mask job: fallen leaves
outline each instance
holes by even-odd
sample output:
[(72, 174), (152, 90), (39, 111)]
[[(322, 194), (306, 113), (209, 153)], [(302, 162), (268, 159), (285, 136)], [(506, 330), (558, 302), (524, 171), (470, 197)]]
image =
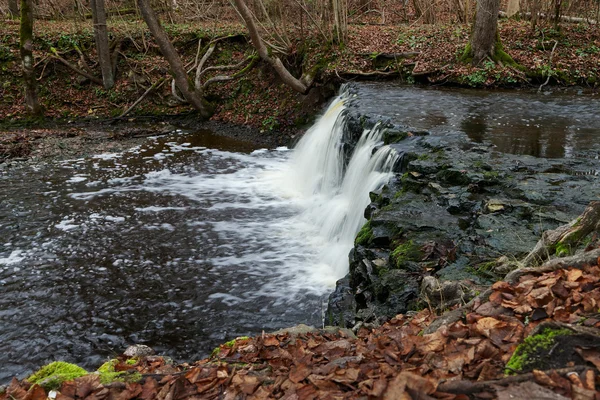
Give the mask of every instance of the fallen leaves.
[[(56, 400), (181, 400), (185, 398), (202, 399), (268, 399), (371, 398), (394, 399), (465, 399), (474, 394), (482, 398), (512, 399), (517, 398), (579, 399), (583, 400), (600, 398), (595, 388), (600, 367), (600, 346), (588, 340), (574, 350), (588, 367), (568, 365), (562, 372), (535, 370), (529, 374), (506, 377), (504, 373), (506, 363), (518, 345), (542, 322), (565, 323), (592, 321), (588, 326), (598, 326), (597, 304), (600, 300), (600, 267), (589, 266), (582, 269), (569, 269), (523, 276), (515, 286), (502, 281), (494, 284), (488, 301), (481, 303), (460, 321), (442, 327), (430, 334), (422, 333), (436, 317), (429, 309), (412, 315), (398, 315), (377, 329), (360, 328), (357, 338), (351, 338), (341, 330), (337, 333), (317, 331), (263, 335), (256, 338), (241, 338), (223, 345), (212, 357), (191, 365), (176, 366), (166, 363), (162, 357), (150, 356), (128, 363), (126, 357), (121, 358), (115, 369), (143, 373), (141, 382), (101, 384), (97, 375), (88, 375), (62, 385)], [(0, 400), (45, 400), (46, 393), (40, 387), (13, 380)]]

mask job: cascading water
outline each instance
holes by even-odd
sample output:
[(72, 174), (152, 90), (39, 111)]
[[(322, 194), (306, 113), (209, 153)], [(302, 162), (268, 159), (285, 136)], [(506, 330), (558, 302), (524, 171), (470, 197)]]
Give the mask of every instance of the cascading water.
[(342, 90), (342, 94), (333, 101), (324, 114), (299, 142), (288, 165), (289, 169), (283, 176), (282, 186), (295, 196), (303, 198), (307, 202), (305, 210), (298, 218), (314, 226), (320, 242), (325, 244), (319, 253), (320, 263), (329, 266), (330, 282), (337, 280), (347, 273), (348, 254), (353, 244), (354, 238), (365, 220), (363, 216), (364, 210), (369, 203), (369, 193), (382, 185), (392, 176), (392, 170), (398, 159), (398, 154), (388, 146), (381, 146), (382, 130), (379, 124), (369, 130), (364, 130), (349, 159), (344, 161), (344, 133), (346, 128), (347, 116), (345, 103), (349, 100), (349, 93)]
[(344, 93), (333, 101), (328, 109), (291, 152), (286, 149), (249, 151), (248, 144), (230, 143), (217, 150), (208, 132), (190, 133), (178, 131), (122, 153), (109, 153), (76, 160), (27, 166), (0, 175), (0, 329), (0, 385), (14, 375), (25, 375), (50, 359), (61, 359), (93, 369), (131, 343), (145, 343), (163, 354), (182, 360), (200, 359), (216, 345), (237, 336), (269, 331), (301, 323), (319, 325), (323, 300), (347, 271), (348, 257), (355, 235), (364, 221), (363, 212), (369, 201), (369, 193), (388, 179), (398, 156), (386, 146), (379, 147), (382, 133), (379, 127), (363, 132), (350, 156), (344, 144), (349, 94)]

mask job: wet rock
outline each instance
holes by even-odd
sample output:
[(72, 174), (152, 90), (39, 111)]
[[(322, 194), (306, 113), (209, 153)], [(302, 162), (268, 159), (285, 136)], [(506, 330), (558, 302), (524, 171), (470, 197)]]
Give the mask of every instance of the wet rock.
[[(371, 203), (364, 214), (369, 218), (370, 237), (351, 251), (349, 274), (340, 284), (335, 296), (330, 297), (329, 308), (342, 316), (335, 320), (342, 324), (377, 323), (415, 308), (424, 307), (424, 298), (436, 306), (443, 306), (444, 298), (468, 298), (468, 291), (456, 281), (467, 280), (474, 285), (489, 283), (499, 278), (496, 260), (502, 256), (516, 260), (532, 249), (544, 230), (553, 229), (577, 217), (591, 200), (597, 199), (600, 188), (599, 176), (584, 172), (597, 170), (594, 159), (546, 159), (493, 152), (491, 148), (471, 143), (459, 135), (409, 137), (391, 146), (404, 156), (404, 163), (384, 190), (372, 194)], [(354, 318), (348, 310), (353, 307), (355, 311)], [(407, 129), (394, 128), (399, 132)]]
[(128, 357), (140, 357), (151, 356), (155, 354), (154, 350), (148, 346), (139, 344), (134, 345), (130, 346), (124, 351), (123, 355), (124, 355)]
[(348, 274), (345, 277), (337, 281), (335, 291), (330, 294), (328, 302), (328, 306), (325, 318), (325, 323), (332, 326), (345, 327), (352, 327), (355, 323), (356, 303), (353, 292), (350, 286)]

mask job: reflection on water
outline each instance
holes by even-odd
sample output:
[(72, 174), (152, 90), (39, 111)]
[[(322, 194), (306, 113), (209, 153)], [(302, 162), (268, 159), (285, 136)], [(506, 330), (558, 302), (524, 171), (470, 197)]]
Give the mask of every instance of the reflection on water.
[(600, 145), (600, 97), (590, 94), (581, 95), (560, 93), (547, 95), (530, 92), (506, 91), (489, 91), (470, 89), (447, 89), (403, 87), (387, 83), (368, 83), (359, 85), (359, 109), (369, 113), (390, 117), (396, 123), (441, 134), (449, 132), (463, 132), (472, 140), (479, 143), (491, 143), (501, 152), (553, 158), (562, 157), (573, 157), (586, 152), (599, 153)]

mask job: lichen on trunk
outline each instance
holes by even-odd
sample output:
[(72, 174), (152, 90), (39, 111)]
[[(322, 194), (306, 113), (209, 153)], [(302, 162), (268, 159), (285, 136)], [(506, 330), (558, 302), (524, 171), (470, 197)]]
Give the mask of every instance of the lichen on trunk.
[(33, 22), (34, 20), (31, 0), (21, 0), (20, 43), (20, 52), (23, 69), (23, 77), (25, 89), (25, 98), (27, 109), (30, 114), (38, 116), (42, 114), (43, 110), (38, 101), (37, 90), (37, 83), (34, 69), (33, 44)]

